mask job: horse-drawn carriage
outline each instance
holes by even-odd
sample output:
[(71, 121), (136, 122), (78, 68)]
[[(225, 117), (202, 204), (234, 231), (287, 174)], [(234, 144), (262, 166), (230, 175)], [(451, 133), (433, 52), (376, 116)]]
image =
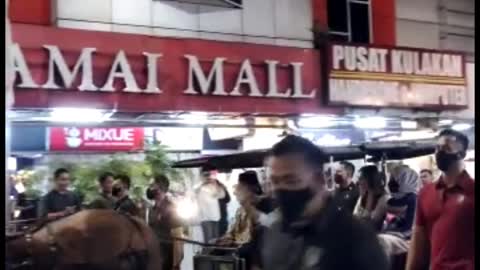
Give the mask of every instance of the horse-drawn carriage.
[[(347, 160), (364, 160), (379, 165), (386, 176), (386, 166), (387, 161), (409, 159), (429, 155), (435, 153), (435, 141), (431, 140), (411, 140), (409, 141), (374, 142), (357, 145), (338, 147), (321, 147), (325, 155), (323, 160), (330, 163)], [(200, 167), (216, 169), (220, 171), (229, 171), (233, 169), (259, 168), (264, 166), (264, 159), (268, 154), (268, 150), (255, 150), (238, 153), (215, 156), (208, 156), (176, 162), (173, 167), (180, 168), (191, 168)], [(194, 260), (195, 270), (225, 269), (238, 270), (245, 270), (242, 266), (242, 260), (236, 256), (225, 257), (225, 258), (215, 256), (201, 255), (195, 255)], [(392, 270), (403, 269), (406, 261), (406, 254), (389, 254), (391, 258)], [(229, 267), (225, 268), (220, 267), (228, 261)]]
[[(162, 269), (158, 258), (162, 256), (157, 249), (158, 241), (146, 225), (140, 221), (103, 210), (87, 210), (59, 221), (50, 226), (41, 226), (32, 231), (25, 227), (12, 223), (16, 229), (15, 235), (7, 231), (7, 269), (67, 269), (75, 269), (71, 265), (77, 265), (81, 269), (95, 269), (116, 270), (143, 269), (147, 270)], [(383, 166), (387, 160), (400, 160), (433, 154), (435, 150), (435, 143), (431, 140), (413, 141), (377, 142), (359, 145), (342, 147), (322, 147), (325, 154), (324, 160), (332, 162), (363, 159)], [(204, 157), (180, 161), (173, 165), (177, 168), (185, 168), (206, 167), (224, 171), (235, 169), (254, 168), (263, 167), (265, 158), (268, 154), (268, 150), (259, 150), (225, 155)], [(230, 249), (227, 255), (218, 256), (207, 253), (198, 254), (194, 256), (194, 270), (245, 270), (245, 261), (238, 256), (235, 249)], [(23, 260), (12, 262), (14, 252), (23, 256)], [(72, 264), (65, 267), (51, 267), (53, 264), (59, 266), (64, 260)], [(222, 249), (222, 247), (213, 247), (203, 243), (195, 243), (211, 248)], [(35, 263), (44, 263), (48, 268), (38, 267)], [(92, 262), (102, 266), (91, 268)], [(139, 262), (144, 268), (134, 267)], [(146, 252), (148, 256), (144, 257), (142, 252)], [(34, 240), (40, 241), (43, 245), (38, 244)], [(24, 233), (21, 229), (28, 229)]]

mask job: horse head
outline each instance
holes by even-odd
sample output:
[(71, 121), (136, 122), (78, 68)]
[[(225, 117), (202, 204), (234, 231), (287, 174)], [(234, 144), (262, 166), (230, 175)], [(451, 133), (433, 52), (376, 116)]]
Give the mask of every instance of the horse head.
[(11, 266), (7, 269), (33, 269), (44, 270), (51, 269), (50, 266), (48, 243), (39, 239), (36, 234), (41, 228), (41, 226), (24, 233), (11, 234), (6, 235), (5, 248), (5, 257), (7, 265)]

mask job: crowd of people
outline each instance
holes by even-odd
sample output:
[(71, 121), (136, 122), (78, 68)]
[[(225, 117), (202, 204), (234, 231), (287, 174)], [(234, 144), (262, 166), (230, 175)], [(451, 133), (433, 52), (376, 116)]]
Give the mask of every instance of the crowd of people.
[[(240, 253), (246, 260), (249, 269), (389, 269), (393, 267), (410, 270), (439, 269), (459, 270), (474, 269), (474, 181), (465, 170), (463, 161), (469, 144), (467, 137), (461, 133), (453, 130), (445, 130), (440, 133), (435, 156), (436, 163), (442, 175), (435, 181), (431, 170), (425, 169), (418, 172), (403, 164), (395, 164), (386, 172), (375, 165), (368, 165), (357, 170), (358, 181), (354, 182), (355, 166), (347, 161), (340, 162), (334, 173), (335, 188), (333, 192), (328, 189), (326, 177), (322, 166), (324, 154), (308, 140), (290, 135), (273, 147), (266, 163), (274, 193), (264, 193), (254, 171), (247, 171), (239, 176), (235, 194), (241, 205), (235, 217), (235, 222), (229, 231), (216, 242), (221, 245), (233, 245), (239, 247)], [(391, 263), (399, 254), (405, 259), (399, 267)]]
[[(425, 169), (418, 173), (404, 164), (389, 168), (388, 174), (375, 165), (367, 165), (357, 171), (354, 165), (347, 161), (340, 162), (334, 173), (335, 190), (328, 190), (324, 169), (324, 152), (309, 141), (300, 137), (289, 135), (273, 147), (265, 162), (271, 189), (264, 190), (255, 171), (246, 171), (240, 174), (233, 193), (240, 205), (234, 217), (234, 222), (228, 227), (227, 205), (231, 199), (227, 189), (217, 178), (214, 170), (206, 168), (202, 171), (202, 182), (195, 192), (202, 218), (201, 223), (204, 241), (220, 246), (237, 248), (240, 256), (246, 260), (248, 270), (271, 269), (297, 270), (302, 269), (372, 269), (381, 270), (390, 268), (391, 258), (398, 254), (408, 254), (406, 270), (463, 270), (474, 269), (474, 181), (466, 172), (462, 161), (468, 147), (468, 139), (461, 133), (451, 130), (440, 132), (435, 158), (438, 167), (442, 174), (435, 182), (432, 171)], [(161, 250), (165, 256), (164, 269), (179, 269), (183, 256), (183, 245), (174, 239), (182, 236), (182, 229), (185, 225), (175, 212), (174, 204), (167, 195), (169, 191), (169, 179), (163, 175), (156, 175), (146, 192), (146, 197), (154, 203), (146, 220), (160, 240)], [(86, 207), (92, 209), (112, 209), (128, 215), (140, 216), (140, 211), (128, 194), (131, 184), (130, 177), (107, 172), (98, 178), (100, 192), (95, 200)], [(81, 200), (76, 194), (68, 190), (70, 175), (66, 169), (58, 169), (54, 174), (55, 188), (44, 196), (40, 204), (40, 216), (50, 220), (57, 219), (74, 213), (82, 208)], [(219, 256), (225, 251), (212, 251)]]

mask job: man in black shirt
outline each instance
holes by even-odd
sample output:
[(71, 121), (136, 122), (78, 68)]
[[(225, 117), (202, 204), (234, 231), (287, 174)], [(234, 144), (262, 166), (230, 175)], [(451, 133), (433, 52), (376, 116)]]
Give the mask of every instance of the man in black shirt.
[(347, 161), (341, 161), (339, 167), (335, 174), (334, 180), (337, 186), (334, 192), (334, 198), (333, 202), (339, 211), (346, 211), (349, 213), (353, 213), (355, 207), (359, 197), (359, 192), (358, 188), (352, 181), (355, 169), (354, 165)]
[(131, 185), (131, 181), (129, 176), (125, 175), (118, 175), (112, 189), (112, 194), (116, 201), (113, 209), (121, 213), (128, 214), (134, 216), (140, 217), (140, 210), (135, 204), (129, 197), (128, 192)]
[(338, 211), (332, 203), (323, 175), (322, 164), (325, 160), (325, 156), (323, 152), (309, 141), (303, 138), (290, 135), (274, 146), (266, 161), (270, 174), (276, 200), (278, 204), (281, 216), (265, 234), (262, 245), (262, 258), (261, 263), (263, 269), (288, 270), (344, 270), (348, 269), (363, 270), (385, 270), (389, 269), (387, 258), (382, 249), (374, 232), (351, 215), (342, 211)]
[(101, 175), (98, 180), (100, 187), (100, 193), (96, 199), (89, 205), (89, 208), (94, 209), (114, 209), (115, 205), (115, 201), (112, 195), (112, 191), (114, 179), (114, 175), (110, 172), (106, 172)]
[(73, 192), (68, 190), (70, 183), (70, 176), (69, 171), (63, 168), (55, 170), (54, 177), (54, 189), (48, 193), (41, 199), (39, 207), (39, 216), (42, 218), (46, 218), (49, 220), (54, 220), (74, 213), (81, 210), (81, 200), (79, 196)]

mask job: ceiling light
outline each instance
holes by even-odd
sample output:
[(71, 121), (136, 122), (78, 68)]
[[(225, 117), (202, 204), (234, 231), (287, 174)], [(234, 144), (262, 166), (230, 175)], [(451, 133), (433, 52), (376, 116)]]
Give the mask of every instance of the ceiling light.
[(325, 134), (325, 135), (315, 140), (314, 141), (315, 144), (321, 146), (346, 146), (351, 144), (351, 140), (348, 138), (337, 138), (336, 136), (329, 134)]
[(366, 118), (359, 118), (354, 121), (354, 126), (361, 129), (381, 129), (386, 127), (387, 126), (387, 122), (385, 118), (383, 117), (368, 117)]
[(14, 157), (8, 157), (7, 162), (7, 169), (10, 171), (16, 171), (17, 169), (17, 159)]
[(98, 122), (102, 122), (107, 119), (112, 115), (111, 113), (107, 114), (100, 110), (93, 109), (77, 108), (54, 108), (50, 114), (49, 121), (56, 122), (66, 122), (79, 123)]
[(415, 121), (412, 121), (408, 120), (406, 121), (401, 121), (401, 125), (402, 129), (417, 129), (418, 125), (419, 124)]
[(315, 117), (303, 117), (298, 120), (298, 126), (302, 128), (326, 128), (331, 127), (336, 125), (334, 118), (330, 117), (321, 116), (317, 116)]
[(441, 126), (446, 126), (451, 125), (453, 124), (453, 120), (449, 119), (443, 119), (445, 120), (440, 120), (438, 124)]
[(459, 131), (464, 131), (469, 129), (473, 127), (473, 125), (466, 123), (458, 123), (460, 124), (456, 124), (452, 126), (452, 129)]
[(192, 113), (188, 113), (180, 115), (179, 118), (180, 118), (182, 123), (196, 125), (205, 125), (208, 119), (208, 115), (207, 113), (199, 112), (190, 112)]

